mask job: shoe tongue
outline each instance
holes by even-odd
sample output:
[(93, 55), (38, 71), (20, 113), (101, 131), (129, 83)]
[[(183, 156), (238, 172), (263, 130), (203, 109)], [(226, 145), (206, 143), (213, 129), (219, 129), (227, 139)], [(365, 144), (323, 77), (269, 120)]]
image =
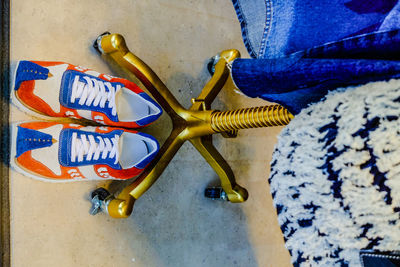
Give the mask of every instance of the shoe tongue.
[(124, 108), (123, 105), (124, 105), (123, 100), (123, 90), (126, 88), (124, 87), (120, 88), (120, 89), (116, 91), (115, 96), (115, 104), (117, 112), (118, 115), (119, 113), (119, 111)]
[(122, 134), (119, 139), (118, 142), (118, 152), (120, 155), (122, 150), (123, 151), (124, 138), (124, 134)]

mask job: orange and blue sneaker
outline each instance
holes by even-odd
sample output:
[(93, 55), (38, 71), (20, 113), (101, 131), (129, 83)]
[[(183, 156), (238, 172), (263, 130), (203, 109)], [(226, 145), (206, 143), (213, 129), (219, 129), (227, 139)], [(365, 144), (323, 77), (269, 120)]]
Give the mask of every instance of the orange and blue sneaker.
[(24, 111), (33, 112), (52, 117), (66, 117), (78, 119), (86, 119), (107, 125), (120, 127), (135, 128), (146, 126), (161, 116), (162, 109), (149, 95), (144, 92), (134, 83), (128, 80), (99, 73), (89, 69), (62, 62), (26, 61), (20, 61), (16, 67), (14, 78), (13, 102)]
[(128, 179), (139, 175), (155, 156), (159, 149), (158, 142), (150, 135), (120, 128), (102, 126), (96, 127), (73, 124), (65, 124), (54, 122), (27, 122), (14, 124), (11, 128), (11, 166), (16, 170), (27, 176), (40, 180), (51, 181), (94, 180), (117, 179)]

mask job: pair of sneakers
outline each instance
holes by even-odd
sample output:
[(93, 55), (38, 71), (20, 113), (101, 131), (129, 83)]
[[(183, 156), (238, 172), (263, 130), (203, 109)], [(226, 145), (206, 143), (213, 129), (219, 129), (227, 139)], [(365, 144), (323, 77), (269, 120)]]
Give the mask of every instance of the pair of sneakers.
[(86, 126), (74, 123), (62, 123), (55, 121), (48, 121), (26, 122), (13, 124), (11, 128), (11, 166), (18, 171), (26, 175), (37, 179), (49, 181), (91, 180), (108, 179), (128, 179), (140, 174), (157, 153), (159, 149), (159, 145), (156, 139), (149, 135), (126, 128), (139, 128), (154, 122), (162, 113), (161, 107), (135, 84), (127, 80), (99, 73), (89, 69), (62, 62), (20, 61), (16, 67), (12, 86), (14, 87), (11, 93), (12, 102), (25, 112), (60, 118), (73, 118), (83, 122), (94, 121), (102, 126)]

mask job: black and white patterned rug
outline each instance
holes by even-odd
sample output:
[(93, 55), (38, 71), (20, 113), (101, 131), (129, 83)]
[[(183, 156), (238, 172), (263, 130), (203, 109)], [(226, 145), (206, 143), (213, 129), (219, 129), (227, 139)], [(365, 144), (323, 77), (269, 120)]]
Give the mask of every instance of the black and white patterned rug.
[(269, 181), (281, 228), (288, 248), (295, 266), (361, 266), (359, 255), (361, 249), (369, 249), (387, 251), (400, 250), (400, 79), (387, 82), (377, 82), (357, 87), (341, 89), (329, 94), (325, 101), (312, 105), (298, 114), (281, 133), (273, 157)]

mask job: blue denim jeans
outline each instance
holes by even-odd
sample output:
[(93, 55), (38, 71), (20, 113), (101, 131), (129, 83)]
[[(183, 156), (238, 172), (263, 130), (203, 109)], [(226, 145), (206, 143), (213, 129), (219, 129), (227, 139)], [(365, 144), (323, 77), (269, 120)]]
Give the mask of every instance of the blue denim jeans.
[(400, 78), (400, 3), (396, 0), (288, 0), (232, 0), (240, 23), (245, 44), (252, 59), (237, 59), (232, 64), (232, 76), (236, 86), (248, 96), (259, 97), (282, 104), (295, 115), (311, 103), (318, 101), (330, 90), (340, 87), (361, 84), (372, 81)]
[(334, 42), (345, 38), (368, 33), (392, 30), (399, 27), (400, 17), (399, 18), (400, 6), (397, 0), (232, 0), (241, 26), (244, 41), (251, 57), (256, 58), (272, 58), (281, 57), (295, 52), (304, 50), (330, 42)]

